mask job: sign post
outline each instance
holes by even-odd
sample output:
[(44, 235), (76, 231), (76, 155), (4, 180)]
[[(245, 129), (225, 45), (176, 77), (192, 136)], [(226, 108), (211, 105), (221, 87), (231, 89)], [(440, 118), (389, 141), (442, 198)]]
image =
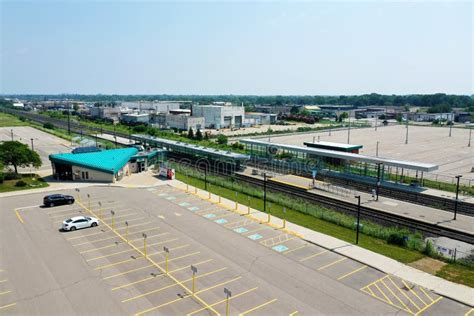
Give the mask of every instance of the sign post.
[(146, 243), (147, 235), (146, 233), (142, 233), (142, 235), (144, 239), (144, 255), (146, 259), (147, 256), (147, 250)]
[(168, 275), (168, 263), (169, 247), (168, 249), (165, 245), (163, 248), (163, 249), (165, 253), (165, 270)]
[(194, 296), (195, 292), (195, 276), (197, 272), (197, 268), (195, 266), (191, 265), (191, 270), (193, 274), (192, 279), (192, 293)]
[(129, 231), (129, 225), (128, 221), (125, 221), (126, 229), (126, 240), (128, 244), (129, 242), (129, 237), (128, 239)]
[(230, 315), (229, 314), (229, 299), (232, 295), (232, 294), (230, 290), (226, 288), (224, 288), (224, 292), (226, 296), (226, 316)]
[(115, 221), (114, 219), (115, 211), (111, 210), (110, 213), (111, 211), (112, 219), (112, 223), (111, 227), (112, 225), (112, 230), (114, 230), (115, 226)]

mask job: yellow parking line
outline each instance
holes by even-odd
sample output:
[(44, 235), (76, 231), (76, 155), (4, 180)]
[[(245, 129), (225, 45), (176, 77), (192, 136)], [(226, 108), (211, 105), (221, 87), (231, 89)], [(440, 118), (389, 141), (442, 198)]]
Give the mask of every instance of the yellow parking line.
[(104, 277), (103, 280), (111, 279), (112, 278), (123, 275), (131, 273), (137, 271), (145, 269), (151, 267), (155, 266), (151, 264), (150, 265), (133, 269), (123, 272), (108, 276), (109, 277)]
[[(409, 312), (409, 313), (413, 314), (413, 313), (409, 307), (391, 290), (385, 283), (382, 279), (380, 282), (380, 284), (381, 282), (395, 298), (402, 304), (404, 308), (402, 308), (396, 305), (391, 302), (392, 305), (399, 308), (404, 309), (404, 310)], [(375, 285), (378, 289), (377, 284), (375, 284)], [(382, 292), (384, 295), (384, 296), (386, 295)]]
[(108, 268), (119, 265), (126, 263), (131, 261), (144, 259), (144, 257), (143, 256), (139, 256), (135, 258), (132, 258), (117, 262), (105, 265), (100, 266), (95, 268), (94, 270), (99, 270)]
[(429, 295), (428, 294), (423, 288), (424, 287), (420, 287), (420, 289), (424, 294), (431, 302), (435, 300)]
[[(255, 287), (253, 288), (240, 293), (233, 295), (230, 298), (229, 296), (229, 301), (233, 299), (235, 299), (239, 297), (249, 293), (258, 289), (258, 287)], [(206, 309), (207, 308), (203, 307), (199, 309), (194, 311), (187, 314), (186, 315), (186, 316), (190, 316), (196, 313), (206, 310)], [(226, 302), (227, 299), (224, 299), (217, 302), (210, 304), (211, 307), (213, 307), (222, 303)]]
[[(117, 255), (133, 251), (133, 249), (126, 249), (124, 250), (110, 254), (100, 256), (91, 258), (90, 259), (86, 259), (86, 262), (89, 262), (94, 261), (99, 259), (108, 258)], [(173, 239), (165, 241), (152, 244), (151, 243), (148, 247), (169, 242), (176, 240), (178, 240), (178, 238), (174, 238), (176, 239)], [(164, 252), (162, 251), (158, 252), (157, 252), (149, 254), (149, 256), (158, 254)], [(176, 247), (174, 248), (170, 248), (170, 250), (177, 249), (181, 249)], [(185, 245), (188, 246), (190, 245)]]
[[(119, 244), (114, 243), (109, 245), (96, 248), (90, 249), (84, 251), (78, 252), (81, 254), (92, 252), (100, 250), (118, 246), (122, 244), (125, 245), (127, 244), (125, 243), (117, 243)], [(143, 238), (137, 238), (133, 240), (130, 240), (130, 242), (138, 240), (143, 240)], [(173, 239), (161, 242), (161, 243), (166, 242), (177, 240), (177, 238), (176, 238), (174, 239)], [(159, 243), (148, 244), (149, 247), (159, 244)], [(127, 249), (127, 251), (130, 251), (134, 249), (132, 249)], [(151, 238), (152, 236), (148, 237)], [(166, 232), (165, 234), (167, 234)]]
[(277, 301), (276, 297), (275, 299), (273, 299), (257, 306), (244, 312), (239, 314), (239, 316), (242, 316), (252, 312), (263, 307), (275, 302), (276, 301)]
[(347, 258), (345, 257), (340, 259), (339, 259), (331, 263), (325, 265), (318, 268), (317, 270), (320, 271), (334, 265), (343, 261), (347, 260)]
[(329, 252), (329, 250), (326, 250), (322, 251), (318, 253), (311, 255), (302, 259), (300, 259), (300, 262), (302, 262), (318, 256), (323, 254)]
[[(392, 305), (394, 305), (392, 301), (390, 299), (380, 288), (377, 284), (374, 284), (374, 285), (381, 294), (383, 295), (387, 302), (388, 302)], [(384, 282), (383, 284), (386, 286)], [(396, 296), (395, 296), (395, 297), (399, 298)], [(383, 282), (382, 280), (381, 282)]]
[(384, 279), (388, 277), (388, 275), (386, 275), (374, 281), (360, 289), (363, 290), (365, 288), (367, 288), (376, 283), (379, 282), (379, 281)]
[(188, 297), (190, 296), (184, 296), (186, 297), (181, 297), (165, 303), (159, 305), (135, 314), (133, 315), (138, 316), (148, 312), (155, 310), (168, 305), (172, 304)]
[(4, 295), (12, 292), (9, 290), (8, 291), (0, 292), (0, 295)]
[(473, 311), (474, 313), (474, 308), (472, 308), (463, 316), (470, 316)]
[(7, 281), (7, 279), (3, 279), (5, 280), (0, 280), (0, 283), (3, 283)]
[(368, 267), (365, 265), (363, 266), (358, 268), (348, 273), (343, 275), (336, 280), (341, 280), (356, 273), (361, 271), (366, 268)]
[(101, 231), (89, 234), (77, 236), (71, 237), (66, 239), (68, 240), (68, 241), (77, 239), (91, 236), (102, 234), (109, 232), (111, 231), (109, 230), (108, 230), (104, 232), (102, 231)]
[(299, 250), (308, 246), (308, 244), (305, 244), (296, 248), (291, 249), (283, 252), (283, 254), (286, 254)]
[(409, 286), (405, 281), (406, 280), (402, 280), (402, 282), (407, 289), (416, 297), (424, 304), (422, 305), (427, 305), (427, 304), (414, 290), (410, 287)]
[[(117, 218), (118, 219), (129, 216), (137, 214), (138, 213), (129, 213), (119, 216), (114, 216), (115, 221), (117, 222)], [(112, 216), (106, 216), (108, 217), (103, 216), (105, 217), (99, 218), (99, 220), (103, 221), (107, 220), (112, 219)], [(55, 218), (54, 223), (54, 224), (58, 224), (63, 222), (63, 220), (56, 220)], [(84, 216), (82, 215), (76, 215), (79, 216)]]
[(148, 277), (134, 282), (129, 283), (119, 286), (112, 288), (112, 292), (113, 291), (125, 288), (129, 286), (134, 285), (136, 284), (145, 282), (149, 280), (158, 278), (164, 276), (162, 273), (161, 275), (153, 276)]
[(10, 307), (16, 306), (17, 303), (16, 302), (14, 303), (9, 304), (1, 306), (0, 305), (0, 310), (3, 309)]
[[(116, 236), (112, 236), (106, 238), (98, 239), (90, 241), (78, 243), (79, 244), (72, 244), (72, 246), (80, 246), (97, 242), (99, 242), (116, 238), (119, 238)], [(144, 232), (148, 232), (150, 231), (159, 229), (159, 227), (157, 227), (145, 231), (129, 232), (129, 235), (139, 234)], [(142, 239), (142, 237), (140, 237), (138, 238), (129, 240), (132, 241)], [(156, 234), (158, 235), (153, 235), (147, 237), (149, 238), (158, 236), (161, 234)], [(168, 233), (160, 233), (163, 234), (170, 234)]]
[(289, 316), (294, 316), (298, 314), (300, 312), (296, 311), (295, 311), (291, 313), (290, 312)]
[(24, 220), (23, 219), (18, 211), (18, 210), (15, 209), (15, 212), (16, 216), (21, 223), (24, 224)]
[[(423, 312), (433, 305), (435, 304), (443, 298), (444, 297), (440, 296), (439, 297), (423, 308), (418, 311), (415, 315), (416, 316), (420, 315)], [(469, 312), (464, 315), (467, 316), (474, 310), (474, 308), (469, 311)]]
[(247, 235), (255, 232), (263, 230), (268, 229), (268, 227), (259, 227), (259, 228), (252, 230), (250, 230), (244, 233), (243, 234)]
[(416, 303), (401, 290), (394, 282), (390, 277), (389, 275), (388, 279), (398, 290), (401, 294), (405, 297), (419, 310), (420, 308)]
[[(215, 288), (218, 287), (225, 285), (229, 283), (233, 282), (242, 278), (242, 276), (239, 276), (233, 279), (229, 280), (228, 280), (212, 286), (196, 292), (195, 294), (199, 294)], [(189, 279), (192, 280), (192, 278)]]

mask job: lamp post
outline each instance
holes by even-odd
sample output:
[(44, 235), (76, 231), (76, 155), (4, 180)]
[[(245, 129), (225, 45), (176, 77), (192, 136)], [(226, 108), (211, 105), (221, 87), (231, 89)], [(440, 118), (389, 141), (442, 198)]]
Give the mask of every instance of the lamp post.
[(142, 233), (142, 235), (144, 239), (144, 255), (146, 259), (147, 256), (147, 244), (146, 246), (147, 235), (146, 233)]
[(102, 204), (99, 200), (98, 205), (99, 203), (99, 219), (102, 221), (103, 220), (102, 215)]
[(358, 199), (357, 215), (356, 238), (356, 243), (357, 245), (359, 240), (359, 236), (360, 218), (360, 213), (361, 201), (361, 197), (362, 196), (358, 195), (354, 197)]
[(197, 268), (195, 266), (191, 265), (191, 267), (190, 267), (193, 274), (192, 279), (192, 293), (194, 296), (195, 292), (195, 276), (197, 272)]
[(377, 131), (378, 121), (378, 114), (375, 114), (375, 131)]
[(88, 202), (88, 207), (90, 210), (90, 194), (87, 194)]
[(267, 178), (266, 173), (264, 173), (264, 214), (266, 211), (266, 186)]
[(379, 147), (379, 141), (377, 141), (376, 144), (376, 157), (378, 157)]
[(406, 116), (406, 135), (405, 144), (408, 144), (408, 113)]
[(448, 121), (450, 125), (449, 132), (449, 137), (451, 137), (452, 129), (452, 128), (454, 121), (453, 113), (451, 113), (450, 118), (450, 120)]
[(456, 192), (455, 202), (454, 209), (454, 216), (453, 220), (456, 220), (457, 215), (458, 201), (459, 186), (461, 175), (459, 175), (455, 177), (457, 179)]
[(168, 249), (165, 245), (163, 248), (163, 249), (165, 253), (165, 270), (167, 274), (168, 272), (168, 263), (169, 247)]
[(229, 299), (232, 295), (231, 291), (229, 289), (225, 288), (224, 287), (224, 292), (226, 296), (226, 316), (228, 316), (229, 312)]
[(348, 127), (347, 142), (349, 145), (350, 141), (350, 133), (351, 125), (350, 114), (348, 118), (349, 122)]
[(471, 147), (471, 141), (472, 127), (470, 127), (469, 130), (469, 136), (468, 147)]

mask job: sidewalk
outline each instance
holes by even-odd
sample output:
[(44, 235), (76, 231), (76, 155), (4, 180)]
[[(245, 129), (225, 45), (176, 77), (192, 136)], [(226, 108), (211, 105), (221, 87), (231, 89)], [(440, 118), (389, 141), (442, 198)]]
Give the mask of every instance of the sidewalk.
[[(474, 307), (474, 289), (463, 285), (454, 283), (416, 269), (389, 258), (365, 249), (330, 236), (325, 235), (287, 221), (286, 225), (286, 229), (306, 240), (337, 253), (389, 274), (396, 276), (423, 287), (432, 290), (441, 295)], [(254, 209), (250, 209), (251, 216), (265, 223), (268, 218), (267, 214)], [(235, 211), (235, 202), (221, 197), (220, 204), (230, 210)], [(283, 220), (272, 215), (269, 225), (276, 227), (282, 227)], [(186, 190), (186, 184), (177, 180), (167, 182), (172, 186), (182, 190)], [(197, 196), (207, 200), (208, 192), (197, 188)], [(238, 211), (247, 213), (248, 207), (238, 204)], [(214, 194), (211, 195), (216, 198)]]

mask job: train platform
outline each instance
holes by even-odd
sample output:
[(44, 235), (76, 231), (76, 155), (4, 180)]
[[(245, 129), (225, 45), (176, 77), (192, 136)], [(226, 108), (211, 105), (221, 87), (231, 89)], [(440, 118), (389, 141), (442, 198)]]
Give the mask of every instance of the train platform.
[[(361, 205), (377, 209), (381, 211), (390, 213), (436, 225), (453, 229), (470, 234), (474, 234), (474, 217), (458, 214), (456, 220), (453, 220), (453, 213), (429, 207), (380, 196), (376, 202), (370, 193), (345, 188), (320, 181), (315, 181), (314, 188), (312, 179), (291, 175), (274, 175), (269, 181), (277, 182), (305, 189), (314, 194), (353, 203), (356, 209), (357, 203), (356, 195), (361, 195)], [(255, 177), (262, 179), (260, 175), (251, 175)]]

